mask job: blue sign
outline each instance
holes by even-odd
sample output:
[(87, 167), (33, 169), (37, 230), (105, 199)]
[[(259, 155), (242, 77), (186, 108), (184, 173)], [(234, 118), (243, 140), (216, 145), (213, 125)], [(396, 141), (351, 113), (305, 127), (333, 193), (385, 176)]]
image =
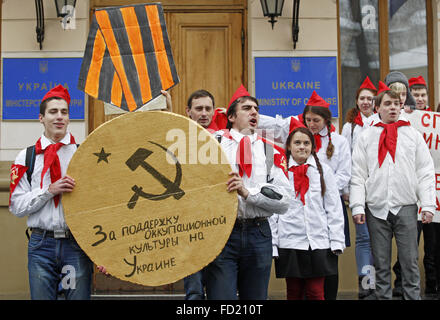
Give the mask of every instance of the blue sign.
[(338, 117), (337, 63), (336, 65), (336, 57), (255, 57), (255, 81), (256, 97), (259, 101), (260, 113), (271, 116), (280, 115), (284, 117), (301, 114), (314, 90), (327, 102), (330, 104), (330, 110), (333, 117)]
[(38, 119), (40, 102), (44, 95), (52, 88), (60, 84), (67, 88), (71, 97), (71, 100), (69, 109), (70, 119), (84, 119), (84, 109), (85, 93), (77, 89), (77, 84), (82, 61), (82, 58), (3, 58), (3, 91), (2, 120), (33, 120)]

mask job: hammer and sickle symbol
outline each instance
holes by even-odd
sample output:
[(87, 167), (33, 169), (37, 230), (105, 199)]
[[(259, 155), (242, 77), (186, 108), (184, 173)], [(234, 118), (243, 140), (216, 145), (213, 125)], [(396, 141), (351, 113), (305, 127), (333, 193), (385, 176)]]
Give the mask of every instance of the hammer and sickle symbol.
[(165, 191), (161, 194), (152, 194), (143, 192), (143, 188), (136, 185), (132, 187), (134, 194), (127, 204), (129, 209), (133, 209), (135, 206), (140, 196), (147, 199), (156, 201), (165, 199), (171, 196), (178, 200), (184, 196), (185, 192), (180, 187), (182, 176), (182, 170), (181, 165), (175, 155), (165, 147), (164, 147), (157, 143), (150, 141), (149, 142), (161, 148), (171, 156), (175, 162), (176, 168), (176, 175), (173, 183), (144, 160), (153, 153), (153, 152), (144, 148), (138, 148), (126, 162), (126, 164), (133, 172), (140, 166), (146, 170), (149, 173), (165, 187)]

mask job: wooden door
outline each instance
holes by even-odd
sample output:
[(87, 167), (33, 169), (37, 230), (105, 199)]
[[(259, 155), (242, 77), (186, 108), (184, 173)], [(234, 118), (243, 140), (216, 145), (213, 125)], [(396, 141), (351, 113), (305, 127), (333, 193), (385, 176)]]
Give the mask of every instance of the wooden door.
[(242, 24), (243, 17), (241, 13), (226, 13), (174, 13), (170, 15), (169, 31), (173, 54), (181, 83), (171, 90), (173, 101), (173, 111), (180, 114), (184, 114), (188, 96), (194, 91), (200, 89), (205, 89), (213, 94), (217, 107), (226, 107), (230, 98), (241, 83), (245, 83), (243, 57), (244, 49), (244, 30)]
[[(246, 29), (243, 21), (246, 21), (246, 13), (244, 9), (219, 7), (206, 9), (202, 9), (198, 6), (190, 6), (184, 10), (180, 7), (171, 6), (168, 10), (164, 5), (165, 17), (173, 54), (176, 65), (180, 83), (170, 90), (173, 102), (173, 112), (186, 115), (185, 108), (188, 96), (195, 90), (202, 89), (210, 91), (214, 95), (216, 107), (227, 107), (230, 98), (238, 86), (242, 83), (247, 86), (247, 53)], [(96, 294), (117, 293), (163, 294), (176, 293), (183, 294), (183, 281), (159, 287), (148, 287), (134, 284), (127, 282), (95, 272), (94, 277), (94, 290)], [(105, 116), (103, 102), (89, 97), (88, 123), (89, 133), (101, 124), (116, 116)], [(111, 5), (116, 5), (114, 0)], [(120, 5), (126, 4), (121, 1)]]

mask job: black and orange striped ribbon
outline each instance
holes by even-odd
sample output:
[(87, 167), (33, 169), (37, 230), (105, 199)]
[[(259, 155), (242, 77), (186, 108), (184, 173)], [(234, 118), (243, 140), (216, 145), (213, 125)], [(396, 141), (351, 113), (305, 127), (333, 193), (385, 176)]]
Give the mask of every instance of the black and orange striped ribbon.
[(91, 96), (103, 101), (117, 106), (127, 111), (135, 111), (149, 101), (160, 95), (160, 90), (167, 90), (177, 84), (179, 80), (173, 58), (164, 18), (163, 9), (159, 3), (105, 8), (96, 10), (90, 29), (80, 73), (78, 84), (78, 88)]

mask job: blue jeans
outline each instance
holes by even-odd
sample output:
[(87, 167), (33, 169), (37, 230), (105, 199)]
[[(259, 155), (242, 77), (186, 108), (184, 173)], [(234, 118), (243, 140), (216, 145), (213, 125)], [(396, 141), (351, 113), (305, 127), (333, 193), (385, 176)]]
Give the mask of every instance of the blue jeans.
[(207, 297), (210, 300), (237, 300), (237, 292), (241, 300), (266, 300), (272, 262), (272, 238), (269, 223), (267, 219), (262, 221), (246, 222), (242, 223), (236, 222), (229, 238), (224, 248), (218, 257), (210, 264), (206, 268), (205, 273)]
[(56, 300), (59, 288), (63, 289), (66, 299), (71, 300), (86, 300), (90, 299), (91, 291), (91, 283), (93, 271), (93, 263), (73, 239), (56, 239), (43, 235), (32, 233), (28, 246), (28, 264), (30, 291), (32, 300)]
[(371, 249), (370, 238), (368, 230), (367, 223), (362, 224), (355, 224), (356, 236), (355, 249), (355, 253), (357, 268), (358, 276), (367, 275), (368, 271), (366, 267), (363, 271), (364, 266), (369, 266), (373, 267), (373, 258)]
[(185, 300), (203, 300), (205, 299), (205, 295), (204, 284), (205, 284), (204, 277), (204, 269), (201, 270), (195, 273), (184, 278), (184, 280)]

